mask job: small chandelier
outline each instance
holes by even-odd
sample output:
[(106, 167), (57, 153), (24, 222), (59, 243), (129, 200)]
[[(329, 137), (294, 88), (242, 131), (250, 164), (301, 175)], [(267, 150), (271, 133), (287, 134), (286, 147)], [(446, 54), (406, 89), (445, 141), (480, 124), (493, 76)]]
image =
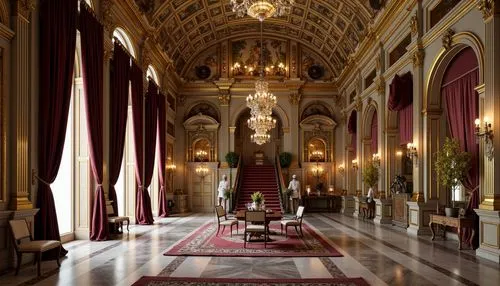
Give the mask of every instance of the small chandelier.
[(282, 16), (290, 13), (291, 8), (294, 4), (296, 0), (231, 0), (230, 2), (232, 6), (232, 11), (236, 13), (239, 17), (243, 17), (246, 14), (252, 17), (257, 19), (262, 22), (265, 19), (274, 16)]
[(203, 178), (209, 173), (209, 169), (206, 165), (202, 163), (197, 166), (195, 170), (196, 174), (202, 178)]
[(246, 99), (247, 105), (251, 110), (252, 116), (263, 115), (271, 115), (273, 109), (277, 104), (277, 98), (273, 94), (269, 93), (268, 88), (269, 83), (265, 81), (261, 78), (255, 82), (255, 94), (253, 95), (249, 94)]
[(276, 126), (276, 119), (274, 119), (270, 116), (268, 115), (266, 116), (262, 115), (258, 115), (256, 116), (251, 116), (251, 118), (247, 120), (248, 127), (253, 130), (257, 131), (261, 131), (261, 133), (265, 133), (268, 131), (272, 129)]
[(261, 133), (262, 132), (257, 132), (249, 137), (251, 137), (251, 142), (258, 144), (256, 145), (261, 145), (270, 142), (270, 138), (271, 138), (270, 134), (269, 134), (265, 132)]

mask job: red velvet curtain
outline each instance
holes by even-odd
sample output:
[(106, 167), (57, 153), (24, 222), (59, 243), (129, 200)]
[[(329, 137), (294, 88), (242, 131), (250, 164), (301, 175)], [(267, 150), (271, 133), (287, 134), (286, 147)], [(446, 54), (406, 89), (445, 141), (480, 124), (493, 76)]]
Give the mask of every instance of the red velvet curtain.
[[(479, 72), (477, 66), (477, 60), (472, 49), (468, 48), (461, 52), (450, 65), (443, 81), (442, 94), (444, 100), (446, 104), (446, 114), (449, 129), (452, 137), (457, 139), (460, 143), (461, 149), (471, 154), (471, 167), (463, 184), (466, 189), (471, 191), (469, 203), (467, 207), (467, 213), (476, 217), (476, 229), (478, 225), (477, 217), (473, 210), (479, 206), (479, 149), (476, 143), (474, 120), (479, 117), (479, 97), (475, 89), (478, 85), (479, 81)], [(471, 241), (471, 231), (464, 231), (463, 237), (476, 248), (478, 245), (477, 234), (474, 242)]]
[(157, 126), (158, 128), (157, 135), (158, 133), (157, 144), (158, 150), (157, 150), (159, 162), (158, 170), (159, 174), (159, 182), (160, 188), (159, 193), (158, 212), (158, 216), (163, 217), (167, 217), (168, 215), (167, 203), (166, 192), (166, 179), (165, 175), (166, 155), (166, 109), (165, 98), (164, 94), (160, 93), (158, 95), (158, 122)]
[(372, 118), (371, 131), (371, 150), (374, 154), (378, 152), (378, 125), (377, 112), (375, 111)]
[[(149, 161), (147, 157), (154, 157), (154, 153), (145, 157), (144, 149), (148, 146), (149, 138), (148, 131), (144, 129), (152, 127), (144, 120), (144, 105), (145, 107), (143, 89), (143, 72), (134, 61), (131, 68), (132, 102), (132, 106), (134, 133), (135, 152), (136, 162), (136, 179), (138, 187), (136, 193), (136, 222), (140, 224), (154, 224), (150, 198), (147, 187), (152, 179), (147, 180), (149, 171), (144, 169)], [(149, 107), (146, 111), (146, 114), (149, 110)], [(151, 116), (149, 113), (147, 118)], [(155, 123), (156, 121), (156, 114), (155, 116)], [(149, 147), (147, 150), (151, 150)]]
[(143, 206), (143, 215), (147, 218), (148, 224), (152, 224), (153, 220), (151, 203), (151, 199), (147, 189), (150, 185), (153, 177), (155, 157), (157, 127), (157, 109), (158, 87), (153, 80), (149, 80), (148, 89), (145, 100), (145, 112), (146, 110), (145, 119), (145, 150), (152, 150), (145, 154), (145, 173), (144, 184), (145, 188), (142, 194)]
[(128, 105), (130, 70), (130, 57), (119, 42), (115, 40), (113, 58), (111, 62), (110, 85), (110, 102), (112, 103), (110, 107), (110, 143), (109, 166), (109, 197), (112, 202), (114, 214), (118, 216), (117, 197), (115, 189), (115, 185), (119, 177), (121, 165), (123, 160), (123, 156), (125, 140)]
[(82, 0), (80, 7), (79, 28), (81, 37), (82, 59), (83, 81), (85, 93), (85, 105), (87, 117), (87, 128), (91, 167), (97, 186), (94, 195), (94, 200), (90, 226), (90, 240), (107, 240), (109, 235), (106, 210), (106, 199), (102, 185), (103, 177), (103, 63), (104, 55), (103, 32), (103, 27), (89, 9), (92, 9)]
[[(54, 182), (58, 172), (61, 160), (65, 138), (71, 94), (75, 54), (76, 36), (77, 1), (40, 0), (40, 38), (44, 40), (40, 42), (40, 85), (38, 131), (38, 175), (41, 179), (39, 183), (36, 206), (40, 209), (35, 218), (35, 240), (60, 240), (58, 224), (54, 200), (50, 184)], [(57, 251), (49, 251), (44, 253), (44, 259), (57, 257)], [(61, 255), (65, 255), (68, 251), (62, 248)]]
[(357, 114), (356, 110), (353, 110), (350, 115), (349, 119), (348, 120), (348, 133), (352, 135), (351, 140), (351, 147), (353, 150), (354, 156), (356, 156), (357, 150)]
[(396, 74), (390, 85), (390, 93), (388, 101), (388, 109), (392, 111), (397, 111), (399, 116), (399, 126), (400, 144), (405, 145), (408, 143), (413, 142), (413, 107), (412, 103), (413, 99), (413, 84), (411, 72), (408, 72), (402, 76)]

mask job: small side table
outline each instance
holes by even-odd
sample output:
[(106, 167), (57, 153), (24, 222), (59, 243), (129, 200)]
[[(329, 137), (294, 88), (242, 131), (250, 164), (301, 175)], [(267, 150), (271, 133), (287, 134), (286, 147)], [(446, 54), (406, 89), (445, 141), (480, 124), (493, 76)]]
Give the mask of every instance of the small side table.
[(459, 238), (458, 249), (461, 250), (462, 248), (462, 239), (461, 235), (462, 231), (462, 228), (470, 228), (472, 231), (472, 238), (475, 235), (474, 220), (472, 217), (449, 217), (441, 215), (434, 214), (430, 214), (430, 219), (429, 226), (432, 233), (432, 236), (431, 240), (434, 240), (435, 236), (433, 225), (443, 225), (443, 236), (445, 239), (446, 230), (446, 226), (455, 227), (457, 228), (458, 240)]

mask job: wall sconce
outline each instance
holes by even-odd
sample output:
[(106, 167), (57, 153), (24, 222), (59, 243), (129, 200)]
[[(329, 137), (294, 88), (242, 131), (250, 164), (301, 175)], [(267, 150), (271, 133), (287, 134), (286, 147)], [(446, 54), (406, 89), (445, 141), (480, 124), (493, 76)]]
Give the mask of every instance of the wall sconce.
[(396, 156), (401, 157), (402, 157), (403, 153), (402, 151), (397, 151), (396, 154)]
[(484, 151), (487, 157), (490, 162), (493, 158), (494, 156), (494, 148), (492, 138), (493, 140), (493, 130), (490, 122), (489, 122), (488, 118), (484, 118), (484, 126), (482, 129), (480, 126), (481, 122), (479, 118), (475, 120), (475, 128), (476, 140), (478, 144), (480, 139), (484, 139), (485, 147)]
[(352, 168), (355, 170), (353, 171), (357, 171), (359, 167), (358, 165), (358, 161), (359, 160), (356, 159), (352, 160)]
[(310, 185), (306, 185), (306, 190), (308, 197), (310, 195), (310, 191), (311, 191)]
[(331, 194), (333, 194), (334, 190), (333, 185), (330, 185), (328, 189), (328, 192)]
[(407, 157), (411, 159), (416, 165), (417, 160), (414, 159), (417, 157), (417, 150), (415, 144), (411, 143), (408, 143), (407, 146)]
[(204, 164), (199, 164), (196, 168), (195, 170), (196, 174), (202, 178), (204, 178), (209, 172), (209, 168)]
[(176, 168), (176, 165), (174, 164), (169, 164), (166, 166), (167, 172), (171, 173), (175, 172)]
[(376, 153), (372, 155), (372, 161), (378, 166), (380, 166), (380, 155), (377, 153)]
[(344, 176), (345, 172), (345, 168), (344, 164), (340, 164), (338, 167), (338, 171), (341, 176)]

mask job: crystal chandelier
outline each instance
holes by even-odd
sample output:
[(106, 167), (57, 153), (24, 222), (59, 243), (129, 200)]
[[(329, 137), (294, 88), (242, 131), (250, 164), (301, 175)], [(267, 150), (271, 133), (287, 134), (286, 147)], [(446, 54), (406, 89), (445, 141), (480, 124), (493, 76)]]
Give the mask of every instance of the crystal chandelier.
[(286, 14), (290, 13), (291, 8), (294, 4), (295, 0), (231, 0), (232, 9), (239, 17), (243, 17), (246, 14), (252, 17), (257, 19), (262, 22), (265, 19), (274, 16), (282, 16)]
[(256, 145), (261, 145), (269, 142), (271, 137), (270, 134), (269, 134), (265, 132), (263, 133), (257, 132), (249, 137), (251, 137), (251, 142), (258, 144)]
[(195, 170), (196, 174), (202, 178), (206, 176), (209, 172), (209, 168), (203, 163), (197, 166)]
[(266, 116), (262, 115), (259, 115), (255, 116), (251, 116), (251, 118), (247, 120), (247, 123), (249, 128), (258, 132), (264, 133), (272, 129), (276, 126), (276, 119), (274, 119), (270, 116), (268, 115)]
[(268, 83), (262, 77), (256, 81), (255, 86), (255, 94), (253, 95), (249, 94), (246, 99), (247, 105), (251, 110), (251, 115), (254, 116), (263, 115), (268, 116), (272, 114), (272, 110), (277, 104), (277, 98), (273, 94), (269, 93), (268, 88)]

